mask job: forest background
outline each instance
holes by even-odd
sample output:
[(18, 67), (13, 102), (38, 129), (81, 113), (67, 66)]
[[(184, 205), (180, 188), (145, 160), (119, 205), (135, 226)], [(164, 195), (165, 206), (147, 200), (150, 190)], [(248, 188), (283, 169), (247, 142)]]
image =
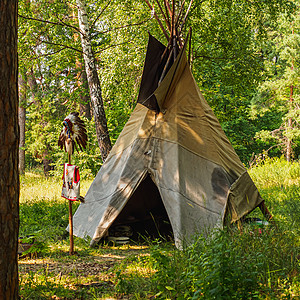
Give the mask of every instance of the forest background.
[[(64, 118), (72, 111), (79, 111), (87, 127), (89, 140), (86, 151), (75, 154), (73, 162), (81, 168), (81, 177), (93, 177), (102, 165), (103, 152), (99, 143), (99, 134), (96, 130), (97, 124), (97, 109), (103, 104), (106, 116), (108, 134), (113, 145), (135, 106), (140, 84), (149, 32), (163, 43), (167, 42), (155, 19), (155, 14), (162, 20), (157, 2), (153, 0), (154, 8), (151, 12), (145, 0), (67, 1), (55, 0), (41, 1), (19, 0), (19, 102), (20, 146), (20, 171), (24, 174), (25, 168), (33, 168), (43, 163), (45, 175), (62, 171), (60, 165), (65, 162), (65, 155), (58, 147), (57, 142)], [(285, 156), (288, 161), (299, 158), (300, 154), (299, 66), (300, 58), (300, 12), (299, 1), (276, 0), (262, 1), (227, 0), (193, 0), (182, 37), (186, 37), (188, 30), (192, 28), (191, 51), (191, 69), (201, 91), (219, 120), (225, 132), (243, 163), (248, 167), (266, 156)], [(96, 102), (89, 86), (87, 60), (83, 55), (82, 30), (79, 26), (80, 6), (84, 7), (88, 22), (88, 42), (91, 47), (91, 54), (99, 80), (98, 95), (101, 101)], [(189, 1), (183, 6), (187, 10)], [(178, 1), (178, 10), (182, 3)]]

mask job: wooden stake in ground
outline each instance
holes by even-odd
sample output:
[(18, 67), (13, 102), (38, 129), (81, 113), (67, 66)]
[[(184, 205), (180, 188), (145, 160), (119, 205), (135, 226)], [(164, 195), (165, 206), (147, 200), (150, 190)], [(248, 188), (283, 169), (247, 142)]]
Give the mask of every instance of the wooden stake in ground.
[[(73, 201), (69, 200), (69, 236), (70, 242), (69, 255), (73, 255), (74, 253), (74, 247), (73, 230), (73, 224), (72, 207), (72, 202)], [(72, 165), (71, 164), (71, 154), (68, 153), (68, 164)]]
[(265, 204), (265, 201), (262, 201), (259, 205), (259, 207), (262, 213), (268, 222), (272, 223), (274, 226), (275, 224), (272, 214), (269, 211)]
[[(72, 113), (66, 117), (63, 122), (64, 126), (59, 136), (58, 145), (68, 153), (68, 166), (64, 165), (64, 180), (63, 193), (65, 188), (67, 191), (68, 195), (62, 194), (69, 202), (69, 227), (70, 245), (69, 254), (72, 255), (74, 254), (73, 226), (72, 205), (73, 200), (79, 200), (84, 203), (83, 197), (80, 197), (79, 193), (79, 172), (78, 175), (78, 179), (75, 181), (75, 171), (77, 167), (71, 165), (71, 156), (74, 152), (74, 147), (78, 151), (77, 146), (82, 150), (86, 148), (87, 140), (87, 135), (84, 123), (79, 117), (79, 113)], [(66, 182), (66, 167), (73, 167), (74, 169), (71, 180), (71, 184), (69, 186), (69, 182)], [(78, 184), (78, 190), (75, 189), (75, 184)]]

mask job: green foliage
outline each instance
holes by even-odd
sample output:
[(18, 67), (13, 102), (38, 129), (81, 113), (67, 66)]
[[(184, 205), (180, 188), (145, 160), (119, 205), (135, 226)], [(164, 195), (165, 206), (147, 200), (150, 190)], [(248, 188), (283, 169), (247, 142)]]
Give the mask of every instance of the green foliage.
[[(244, 226), (242, 233), (238, 231), (217, 231), (209, 238), (198, 237), (193, 244), (181, 250), (171, 248), (167, 245), (162, 243), (153, 243), (150, 247), (150, 256), (132, 261), (126, 260), (116, 271), (116, 291), (122, 294), (133, 295), (136, 300), (144, 296), (145, 289), (157, 299), (260, 299), (267, 297), (274, 299), (288, 299), (299, 292), (299, 280), (294, 275), (300, 272), (299, 260), (300, 248), (298, 236), (287, 230), (275, 230), (271, 228), (248, 227)], [(147, 272), (150, 282), (145, 280), (138, 268), (132, 274), (132, 265), (136, 265), (137, 262), (140, 268), (152, 268), (154, 272)]]
[[(20, 295), (25, 299), (48, 299), (53, 296), (69, 299), (99, 299), (106, 297), (137, 299), (155, 298), (160, 299), (295, 299), (300, 296), (300, 245), (299, 240), (300, 230), (300, 205), (299, 182), (300, 168), (297, 162), (289, 163), (282, 159), (267, 159), (250, 170), (250, 174), (258, 186), (263, 197), (276, 222), (276, 229), (270, 225), (261, 227), (255, 225), (243, 226), (242, 232), (234, 229), (217, 230), (208, 238), (196, 237), (194, 243), (180, 250), (176, 249), (172, 243), (159, 240), (149, 241), (142, 247), (136, 244), (113, 247), (103, 244), (97, 249), (90, 249), (88, 241), (75, 238), (75, 249), (80, 255), (73, 257), (68, 256), (68, 235), (65, 229), (68, 223), (68, 204), (59, 198), (61, 186), (60, 178), (44, 178), (40, 175), (28, 174), (21, 178), (20, 227), (20, 236), (33, 235), (38, 244), (46, 247), (37, 249), (45, 262), (40, 268), (33, 270), (32, 264), (27, 272), (20, 271)], [(24, 268), (28, 262), (20, 260), (20, 267)], [(104, 264), (95, 269), (96, 274), (92, 273), (96, 263)], [(261, 217), (257, 209), (251, 215)], [(89, 181), (84, 188), (86, 190), (91, 182)], [(87, 270), (92, 274), (86, 275)], [(104, 265), (108, 259), (108, 266)]]
[(291, 163), (287, 162), (283, 157), (279, 158), (269, 158), (267, 157), (259, 164), (250, 169), (249, 172), (254, 181), (259, 188), (267, 188), (288, 186), (289, 187), (293, 185), (298, 185), (298, 181), (300, 174), (300, 165), (298, 161), (295, 161)]
[[(68, 201), (60, 197), (62, 185), (61, 174), (55, 178), (45, 178), (41, 175), (27, 173), (26, 176), (22, 176), (20, 182), (21, 187), (20, 204), (20, 224), (19, 237), (29, 237), (29, 239), (22, 239), (23, 242), (28, 242), (32, 237), (34, 240), (34, 246), (27, 252), (32, 253), (48, 253), (50, 244), (65, 239), (68, 235), (66, 228), (68, 225)], [(91, 181), (83, 181), (81, 186), (82, 196), (85, 193)], [(73, 206), (74, 211), (78, 207), (79, 203), (74, 201)]]
[[(269, 114), (256, 120), (250, 114), (251, 99), (256, 92), (257, 86), (264, 79), (265, 69), (264, 63), (265, 59), (262, 55), (262, 48), (269, 52), (271, 47), (266, 41), (267, 25), (275, 22), (280, 11), (289, 11), (293, 7), (292, 3), (283, 1), (256, 2), (238, 1), (240, 0), (230, 1), (223, 0), (219, 1), (194, 1), (194, 7), (187, 24), (193, 28), (193, 63), (192, 67), (193, 73), (203, 93), (219, 120), (225, 132), (241, 159), (245, 164), (249, 161), (253, 153), (257, 154), (270, 147), (268, 143), (264, 144), (255, 139), (256, 132), (275, 125)], [(277, 111), (275, 117), (279, 117)]]
[(20, 226), (21, 230), (20, 234), (25, 236), (28, 235), (33, 235), (45, 241), (61, 239), (65, 236), (65, 229), (68, 224), (68, 202), (45, 200), (40, 200), (39, 202), (27, 203), (23, 203), (20, 208)]
[(288, 232), (292, 233), (296, 236), (299, 236), (300, 232), (299, 204), (300, 200), (299, 185), (300, 167), (299, 162), (288, 163), (284, 158), (278, 159), (277, 157), (272, 159), (267, 159), (261, 164), (251, 169), (249, 173), (259, 188), (261, 194), (275, 218), (279, 222), (279, 226)]
[(77, 290), (73, 288), (66, 288), (66, 284), (70, 284), (70, 282), (74, 282), (74, 278), (63, 278), (56, 282), (55, 279), (56, 279), (50, 271), (46, 267), (37, 273), (31, 271), (25, 276), (21, 276), (20, 281), (20, 291), (21, 299), (50, 299), (54, 297), (66, 299), (97, 299), (95, 298), (88, 298), (92, 295), (86, 291), (81, 289)]
[[(257, 86), (267, 78), (279, 80), (280, 74), (286, 74), (279, 85), (277, 80), (277, 90), (284, 85), (286, 80), (297, 80), (296, 71), (296, 59), (294, 72), (288, 72), (289, 58), (296, 55), (297, 35), (287, 35), (288, 27), (285, 20), (295, 8), (293, 2), (281, 0), (250, 2), (240, 0), (230, 1), (224, 0), (212, 1), (194, 1), (182, 36), (186, 36), (188, 27), (192, 27), (192, 69), (196, 80), (241, 159), (246, 164), (252, 155), (274, 146), (274, 138), (263, 142), (256, 138), (263, 136), (256, 133), (264, 130), (269, 132), (279, 127), (290, 116), (297, 122), (299, 117), (295, 110), (286, 115), (286, 106), (276, 102), (276, 107), (268, 107), (266, 100), (270, 94), (270, 88), (263, 88), (267, 83), (261, 84), (257, 93)], [(30, 87), (27, 91), (26, 140), (26, 164), (33, 166), (46, 158), (51, 159), (56, 168), (65, 160), (56, 145), (62, 121), (69, 112), (78, 110), (88, 92), (84, 84), (80, 83), (78, 79), (83, 71), (83, 63), (80, 40), (77, 29), (77, 14), (75, 2), (51, 1), (51, 10), (47, 1), (30, 2), (19, 1), (19, 46), (20, 70)], [(91, 32), (92, 45), (98, 68), (110, 136), (114, 143), (129, 117), (137, 98), (145, 56), (148, 31), (164, 43), (165, 39), (155, 19), (151, 17), (150, 10), (144, 1), (127, 0), (102, 2), (86, 1)], [(100, 155), (95, 138), (93, 120), (88, 126), (90, 141), (87, 151), (80, 155), (82, 163), (75, 157), (76, 163), (87, 166), (86, 174), (95, 175), (101, 165)], [(284, 136), (298, 140), (299, 131), (295, 129), (285, 133)], [(279, 148), (274, 147), (270, 155), (280, 155)], [(252, 98), (257, 100), (249, 110)], [(297, 17), (293, 16), (296, 31)], [(159, 8), (155, 6), (156, 13), (160, 15)], [(32, 77), (37, 85), (32, 87)], [(284, 35), (277, 35), (279, 28)], [(274, 65), (274, 57), (280, 58)]]
[(298, 87), (299, 83), (299, 49), (300, 41), (298, 33), (300, 24), (298, 6), (292, 15), (285, 12), (279, 15), (276, 23), (273, 23), (266, 27), (270, 42), (267, 49), (262, 50), (266, 56), (265, 65), (265, 74), (266, 80), (260, 84), (257, 92), (254, 96), (252, 102), (254, 116), (261, 115), (271, 111), (277, 113), (277, 121), (266, 130), (260, 131), (255, 136), (263, 141), (272, 141), (273, 145), (277, 145), (281, 149), (283, 153), (287, 153), (287, 146), (289, 141), (294, 141), (293, 147), (296, 153), (298, 153), (299, 136), (300, 132), (299, 125), (299, 91)]

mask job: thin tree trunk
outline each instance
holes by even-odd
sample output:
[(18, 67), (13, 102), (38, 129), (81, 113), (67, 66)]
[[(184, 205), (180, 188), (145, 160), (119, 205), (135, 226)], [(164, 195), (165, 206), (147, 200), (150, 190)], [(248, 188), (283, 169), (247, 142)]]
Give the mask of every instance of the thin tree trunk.
[[(292, 147), (292, 143), (291, 139), (288, 138), (287, 140), (286, 155), (286, 159), (289, 163), (291, 161)], [(290, 102), (292, 105), (293, 101), (293, 86), (290, 86)], [(292, 118), (289, 118), (288, 121), (288, 129), (292, 129)], [(293, 65), (292, 68), (293, 70)]]
[(95, 58), (91, 46), (89, 26), (88, 24), (86, 7), (84, 1), (80, 0), (76, 0), (78, 11), (78, 16), (79, 26), (81, 34), (81, 42), (82, 46), (86, 72), (89, 88), (95, 123), (98, 143), (103, 161), (105, 160), (108, 155), (111, 148), (111, 143), (108, 131), (107, 125), (107, 121), (104, 109), (101, 88), (99, 79), (96, 67)]
[[(76, 57), (76, 64), (75, 62), (77, 73), (77, 83), (78, 87), (83, 87), (81, 88), (80, 99), (79, 108), (80, 112), (80, 116), (83, 116), (90, 120), (93, 113), (91, 113), (91, 104), (90, 106), (91, 100), (89, 94), (89, 88), (88, 84), (87, 77), (84, 65), (79, 58), (80, 57)], [(74, 11), (73, 6), (69, 5), (72, 11), (72, 17), (75, 21), (76, 16), (76, 12)], [(75, 42), (78, 40), (79, 36), (78, 32), (75, 32), (73, 36)], [(78, 9), (77, 11), (77, 16), (78, 14)]]
[(21, 74), (19, 76), (19, 118), (18, 116), (19, 122), (20, 133), (19, 152), (19, 170), (20, 174), (25, 174), (25, 130), (26, 110), (26, 82)]
[(53, 162), (51, 158), (49, 160), (49, 155), (47, 150), (45, 150), (42, 155), (43, 166), (44, 172), (45, 177), (48, 177), (49, 175), (49, 171), (52, 170), (53, 170), (53, 166), (51, 166), (52, 161)]
[(32, 67), (31, 69), (28, 73), (27, 76), (28, 74), (28, 82), (31, 92), (32, 96), (32, 100), (35, 105), (39, 108), (36, 97), (37, 90), (38, 86), (37, 88), (37, 84), (34, 74)]
[(91, 105), (90, 107), (91, 100), (89, 94), (89, 88), (87, 79), (86, 72), (82, 64), (78, 59), (76, 62), (76, 67), (78, 71), (78, 86), (82, 86), (83, 91), (80, 95), (80, 115), (82, 115), (88, 119), (91, 120)]
[(17, 259), (19, 216), (19, 205), (18, 201), (19, 197), (18, 150), (19, 143), (18, 120), (18, 73), (17, 50), (17, 0), (2, 0), (0, 7), (0, 58), (1, 56), (0, 81), (0, 298), (5, 300), (18, 299), (18, 266)]
[(90, 107), (91, 100), (88, 92), (89, 88), (86, 73), (84, 69), (81, 74), (80, 81), (84, 88), (84, 93), (80, 95), (82, 103), (80, 107), (80, 114), (85, 116), (87, 119), (91, 120), (91, 105)]
[[(287, 141), (286, 155), (286, 159), (289, 163), (291, 161), (292, 147), (292, 143), (291, 139), (288, 138)], [(292, 84), (290, 87), (290, 93), (289, 100), (291, 109), (293, 104), (294, 98), (293, 100), (294, 92), (294, 87)], [(288, 121), (288, 129), (292, 129), (292, 118), (289, 118)], [(294, 69), (294, 65), (293, 60), (291, 66), (291, 71), (295, 70)], [(292, 34), (294, 34), (294, 29), (292, 29)]]
[[(80, 103), (80, 115), (84, 116), (85, 117), (90, 120), (91, 120), (91, 111), (90, 102), (84, 102), (84, 104)], [(84, 100), (81, 101), (85, 101), (85, 99), (84, 98), (88, 97), (85, 95), (81, 95), (81, 99), (84, 99)]]
[(287, 143), (286, 154), (286, 159), (289, 163), (291, 160), (291, 148), (292, 144), (290, 139), (287, 139)]

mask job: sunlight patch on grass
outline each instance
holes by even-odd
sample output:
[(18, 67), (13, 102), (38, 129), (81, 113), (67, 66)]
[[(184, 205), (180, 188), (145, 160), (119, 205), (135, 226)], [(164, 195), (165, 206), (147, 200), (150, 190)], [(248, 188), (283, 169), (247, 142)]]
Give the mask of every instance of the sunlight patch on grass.
[(156, 272), (156, 270), (148, 266), (141, 265), (135, 264), (133, 265), (128, 265), (128, 266), (124, 272), (124, 273), (129, 274), (130, 274), (134, 275), (139, 274), (139, 276), (145, 277), (149, 277), (150, 276)]
[(257, 166), (253, 167), (249, 170), (249, 174), (258, 188), (266, 188), (277, 187), (282, 186), (289, 187), (294, 185), (300, 187), (300, 164), (296, 161), (291, 163), (287, 162), (283, 157), (281, 158), (270, 158), (266, 159), (263, 163)]
[(130, 245), (130, 247), (129, 245), (130, 249), (141, 250), (149, 249), (149, 246), (143, 245)]
[(38, 258), (34, 259), (19, 259), (18, 264), (21, 265), (36, 265), (34, 266), (42, 265), (44, 266), (50, 263), (52, 264), (56, 264), (57, 263), (52, 260), (47, 258)]
[[(26, 173), (25, 176), (20, 176), (20, 203), (25, 203), (33, 201), (41, 200), (42, 199), (48, 200), (63, 201), (67, 201), (61, 197), (62, 183), (62, 177), (58, 178), (53, 177), (47, 178), (42, 175), (37, 174), (33, 173)], [(81, 195), (85, 196), (86, 193), (92, 182), (91, 180), (82, 180), (80, 184)]]
[(105, 255), (100, 255), (100, 257), (105, 258), (110, 258), (119, 259), (123, 259), (126, 257), (124, 256), (109, 254), (103, 254)]

